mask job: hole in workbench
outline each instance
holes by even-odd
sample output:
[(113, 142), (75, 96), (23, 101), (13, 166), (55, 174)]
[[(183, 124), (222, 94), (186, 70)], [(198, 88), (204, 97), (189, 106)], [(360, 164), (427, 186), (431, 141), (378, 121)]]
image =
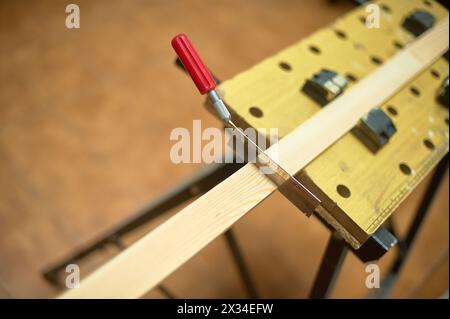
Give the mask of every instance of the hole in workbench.
[(399, 49), (403, 49), (404, 47), (404, 46), (401, 42), (397, 41), (394, 41), (394, 46)]
[(447, 116), (445, 119), (445, 122), (448, 126), (449, 124), (449, 119)]
[(430, 72), (431, 74), (434, 78), (438, 79), (440, 78), (440, 74), (437, 70), (433, 69), (432, 68)]
[(348, 73), (345, 75), (348, 80), (352, 82), (357, 82), (358, 80), (358, 78), (354, 75), (352, 73)]
[(347, 39), (347, 35), (344, 31), (340, 30), (336, 30), (334, 31), (337, 36), (342, 39)]
[(381, 7), (381, 9), (387, 13), (391, 13), (392, 12), (391, 8), (387, 5), (386, 4), (382, 4)]
[(398, 115), (398, 111), (397, 110), (394, 106), (390, 105), (387, 108), (387, 110), (391, 115), (396, 116)]
[(417, 87), (413, 86), (411, 86), (410, 89), (410, 91), (414, 96), (419, 97), (421, 93), (420, 94), (420, 90)]
[(370, 57), (372, 62), (373, 63), (377, 65), (381, 65), (383, 62), (384, 61), (380, 58), (376, 56), (372, 56)]
[(432, 7), (432, 3), (431, 2), (427, 0), (423, 0), (423, 2), (426, 6), (431, 7)]
[(400, 169), (403, 174), (407, 175), (411, 175), (412, 173), (412, 169), (405, 163), (401, 163), (399, 166)]
[(263, 112), (260, 108), (256, 106), (251, 106), (249, 110), (250, 114), (257, 118), (259, 118), (263, 117)]
[(364, 16), (359, 16), (359, 18), (360, 22), (362, 22), (365, 26), (366, 24), (366, 17)]
[(427, 138), (423, 140), (423, 142), (426, 147), (430, 150), (434, 150), (435, 148), (435, 146), (433, 142)]
[(344, 198), (349, 198), (351, 196), (351, 192), (350, 192), (349, 188), (342, 184), (339, 184), (336, 189), (337, 189), (338, 194)]
[(310, 51), (314, 53), (315, 54), (320, 54), (321, 52), (321, 51), (317, 46), (311, 45), (309, 47)]
[(292, 68), (290, 64), (286, 62), (280, 62), (279, 65), (280, 68), (286, 71), (290, 71)]

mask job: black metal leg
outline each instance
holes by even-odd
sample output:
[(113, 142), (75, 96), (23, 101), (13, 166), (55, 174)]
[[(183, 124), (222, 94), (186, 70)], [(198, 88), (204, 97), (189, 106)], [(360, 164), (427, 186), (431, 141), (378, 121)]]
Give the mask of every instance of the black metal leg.
[(448, 153), (438, 164), (428, 188), (425, 193), (411, 225), (404, 240), (399, 241), (399, 253), (394, 263), (380, 286), (380, 290), (374, 296), (378, 298), (386, 298), (392, 289), (396, 279), (409, 253), (418, 232), (427, 214), (447, 169), (448, 165)]
[(335, 284), (337, 278), (339, 274), (348, 249), (344, 240), (335, 233), (332, 233), (329, 240), (326, 250), (322, 259), (320, 268), (317, 274), (312, 288), (310, 294), (310, 298), (315, 299), (324, 299), (330, 296)]
[(66, 258), (56, 263), (43, 272), (44, 278), (55, 285), (59, 285), (59, 274), (64, 271), (67, 264), (76, 263), (107, 244), (112, 244), (116, 245), (120, 237), (144, 224), (168, 211), (180, 205), (188, 200), (209, 190), (235, 172), (245, 164), (229, 163), (225, 164), (213, 164), (208, 166), (199, 172), (190, 180), (180, 185), (162, 196), (114, 228), (89, 243)]
[(253, 281), (250, 275), (249, 269), (245, 262), (245, 260), (239, 248), (236, 238), (232, 229), (231, 228), (225, 232), (225, 238), (240, 275), (243, 282), (246, 288), (248, 295), (252, 298), (259, 298)]

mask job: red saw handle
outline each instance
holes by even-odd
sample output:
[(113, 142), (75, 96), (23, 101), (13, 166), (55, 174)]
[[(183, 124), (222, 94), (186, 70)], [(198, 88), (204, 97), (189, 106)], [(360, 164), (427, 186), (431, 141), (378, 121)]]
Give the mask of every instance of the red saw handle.
[(216, 87), (216, 83), (213, 77), (208, 69), (188, 38), (185, 34), (179, 34), (172, 39), (171, 43), (173, 48), (201, 94), (207, 93), (211, 91)]

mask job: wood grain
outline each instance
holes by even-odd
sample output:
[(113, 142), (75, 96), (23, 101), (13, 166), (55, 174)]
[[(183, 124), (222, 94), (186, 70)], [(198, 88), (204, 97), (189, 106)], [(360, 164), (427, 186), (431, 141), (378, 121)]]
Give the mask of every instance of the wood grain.
[[(62, 298), (131, 298), (140, 297), (186, 261), (274, 191), (276, 187), (250, 163), (187, 207), (149, 234), (82, 281), (79, 289), (71, 290), (62, 295)], [(401, 52), (326, 108), (300, 126), (274, 146), (268, 150), (269, 154), (279, 153), (279, 161), (290, 173), (295, 173), (354, 126), (358, 119), (374, 106), (386, 100), (413, 77), (437, 59), (448, 47), (448, 17), (428, 33)], [(427, 55), (420, 54), (423, 48), (431, 46), (433, 50), (427, 50)], [(364, 104), (360, 101), (371, 101)]]

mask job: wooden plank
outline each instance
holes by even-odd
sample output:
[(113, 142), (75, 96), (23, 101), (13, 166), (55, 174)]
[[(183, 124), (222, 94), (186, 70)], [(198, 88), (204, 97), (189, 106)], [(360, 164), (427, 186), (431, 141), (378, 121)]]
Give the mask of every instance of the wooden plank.
[[(254, 165), (248, 164), (200, 198), (116, 257), (81, 282), (80, 288), (67, 291), (61, 298), (134, 298), (142, 295), (161, 281), (273, 192), (276, 188), (272, 182), (260, 173)], [(383, 102), (440, 56), (448, 46), (448, 18), (397, 55), (326, 108), (297, 128), (268, 151), (272, 155), (279, 154), (278, 161), (291, 173), (297, 172), (309, 162), (353, 127), (361, 116), (368, 112), (372, 107)]]
[[(400, 204), (448, 151), (448, 109), (439, 104), (434, 97), (448, 71), (448, 62), (442, 57), (380, 106), (390, 116), (397, 128), (397, 132), (385, 147), (374, 154), (351, 133), (347, 133), (334, 144), (303, 168), (299, 179), (318, 195), (326, 207), (333, 207), (330, 214), (339, 230), (351, 235), (358, 243), (363, 243), (392, 214)], [(380, 28), (368, 29), (362, 20), (367, 14), (362, 6), (308, 37), (270, 57), (222, 84), (220, 88), (239, 125), (243, 127), (264, 128), (278, 128), (280, 139), (319, 111), (321, 107), (299, 90), (303, 83), (322, 68), (331, 69), (343, 75), (351, 74), (355, 79), (350, 81), (349, 89), (380, 66), (371, 60), (375, 57), (381, 61), (387, 61), (399, 50), (399, 46), (414, 41), (414, 37), (401, 26), (403, 19), (415, 9), (427, 10), (439, 21), (447, 16), (448, 11), (435, 1), (425, 3), (420, 0), (405, 0), (387, 1), (375, 1), (381, 7)], [(351, 197), (340, 196), (337, 186), (348, 188)], [(251, 106), (261, 109), (262, 116), (254, 116), (250, 111)], [(400, 169), (401, 164), (411, 168), (411, 174), (404, 174)], [(418, 88), (420, 95), (411, 94), (411, 87)], [(315, 46), (320, 53), (310, 51), (311, 46)], [(280, 63), (288, 65), (290, 69), (280, 67)]]

